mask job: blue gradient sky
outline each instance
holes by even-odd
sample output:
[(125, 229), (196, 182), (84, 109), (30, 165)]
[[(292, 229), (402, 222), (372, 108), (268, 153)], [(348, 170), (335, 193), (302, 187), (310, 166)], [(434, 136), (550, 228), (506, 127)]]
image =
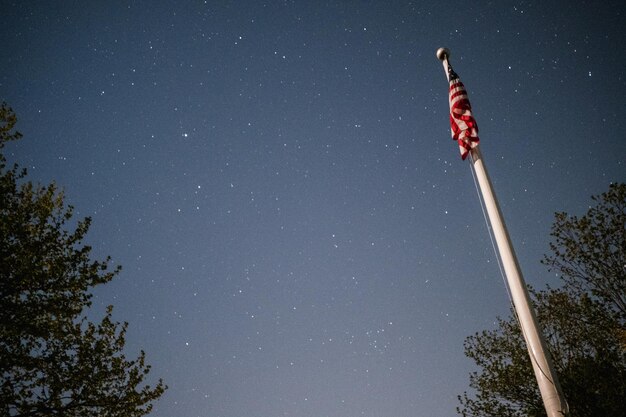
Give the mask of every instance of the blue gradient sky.
[(494, 257), (467, 161), (462, 162), (449, 133), (446, 78), (434, 51), (442, 45), (452, 49), (451, 63), (466, 85), (480, 129), (482, 149), (527, 281), (537, 286), (559, 282), (538, 263), (547, 248), (554, 211), (581, 213), (612, 181), (626, 181), (626, 147), (623, 133), (625, 70), (624, 6), (619, 2), (409, 2), (105, 1), (1, 2), (0, 97), (16, 110), (24, 140), (6, 147), (8, 158), (28, 168), (32, 180), (60, 183), (77, 214), (94, 218), (88, 240), (98, 258), (108, 255), (125, 268), (116, 280), (97, 290), (92, 315), (101, 316), (107, 304), (115, 304), (114, 317), (130, 322), (127, 349), (132, 356), (144, 347), (155, 376), (162, 376), (170, 387), (151, 414), (156, 417), (380, 416), (391, 417), (455, 415), (456, 396), (466, 390), (472, 364), (463, 354), (464, 337), (492, 326), (497, 315), (508, 315), (509, 300)]

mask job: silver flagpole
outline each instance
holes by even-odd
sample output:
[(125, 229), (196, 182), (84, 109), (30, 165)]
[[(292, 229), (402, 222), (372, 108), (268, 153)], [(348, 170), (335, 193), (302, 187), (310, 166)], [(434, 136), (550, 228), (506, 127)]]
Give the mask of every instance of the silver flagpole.
[[(568, 415), (568, 407), (565, 400), (544, 339), (540, 331), (534, 311), (531, 306), (528, 292), (496, 197), (478, 145), (470, 151), (471, 160), (495, 238), (514, 306), (526, 344), (545, 408), (548, 417), (560, 417)], [(448, 76), (448, 60), (450, 53), (447, 48), (439, 48), (436, 56), (442, 61), (447, 78)]]

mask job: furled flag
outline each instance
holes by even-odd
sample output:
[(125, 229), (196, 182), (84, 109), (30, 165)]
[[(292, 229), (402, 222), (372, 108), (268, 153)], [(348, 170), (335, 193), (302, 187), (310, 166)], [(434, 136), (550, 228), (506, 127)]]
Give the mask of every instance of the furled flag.
[(464, 86), (450, 65), (448, 65), (449, 91), (450, 118), (452, 138), (458, 142), (462, 159), (465, 160), (471, 149), (475, 148), (479, 144), (478, 128), (471, 111), (471, 106)]

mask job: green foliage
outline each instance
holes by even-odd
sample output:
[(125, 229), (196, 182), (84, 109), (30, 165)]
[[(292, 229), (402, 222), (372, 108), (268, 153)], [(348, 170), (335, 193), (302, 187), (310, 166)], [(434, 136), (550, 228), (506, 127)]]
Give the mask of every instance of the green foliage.
[(562, 212), (556, 214), (556, 220), (551, 233), (554, 239), (550, 246), (553, 255), (544, 257), (543, 263), (561, 273), (566, 284), (580, 292), (589, 292), (619, 313), (622, 324), (626, 321), (626, 184), (611, 184), (607, 192), (591, 198), (598, 203), (582, 217), (570, 216)]
[[(145, 362), (144, 351), (136, 360), (128, 360), (123, 353), (127, 323), (120, 324), (112, 320), (112, 306), (108, 307), (105, 317), (97, 325), (86, 320), (84, 313), (91, 304), (91, 287), (109, 282), (119, 271), (119, 267), (110, 271), (108, 258), (103, 262), (90, 260), (91, 247), (81, 244), (90, 226), (90, 218), (79, 221), (73, 231), (66, 230), (72, 218), (72, 207), (65, 207), (63, 194), (55, 185), (41, 186), (25, 181), (26, 171), (18, 171), (17, 166), (7, 170), (4, 156), (0, 154), (0, 413), (7, 416), (141, 416), (151, 412), (151, 402), (159, 398), (166, 388), (160, 380), (154, 388), (143, 383), (151, 368)], [(0, 109), (0, 150), (8, 140), (20, 139), (21, 134), (12, 131), (16, 121), (13, 111), (4, 104)]]
[[(14, 140), (18, 140), (22, 137), (21, 133), (13, 130), (15, 125), (17, 122), (17, 118), (11, 108), (7, 106), (7, 104), (3, 102), (0, 106), (0, 149), (4, 148), (5, 142)], [(4, 158), (2, 156), (2, 162), (4, 162)]]
[[(536, 312), (569, 406), (571, 417), (608, 416), (625, 416), (626, 412), (623, 405), (626, 401), (626, 351), (624, 347), (624, 303), (626, 276), (626, 184), (613, 184), (606, 193), (592, 199), (598, 203), (580, 218), (557, 212), (552, 234), (551, 255), (545, 257), (543, 262), (560, 273), (565, 285), (561, 289), (530, 290)], [(499, 319), (496, 329), (476, 333), (465, 340), (465, 354), (478, 365), (479, 370), (470, 374), (470, 386), (475, 392), (474, 397), (465, 393), (459, 397), (461, 405), (457, 410), (463, 416), (494, 416), (514, 417), (546, 415), (524, 341), (513, 312), (508, 319)]]

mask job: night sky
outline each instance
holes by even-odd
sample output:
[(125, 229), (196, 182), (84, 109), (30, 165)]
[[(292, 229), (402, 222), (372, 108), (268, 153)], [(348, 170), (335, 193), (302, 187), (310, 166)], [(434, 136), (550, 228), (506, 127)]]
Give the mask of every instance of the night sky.
[(605, 192), (611, 182), (626, 181), (624, 127), (626, 74), (624, 8), (621, 2), (478, 2), (134, 1), (0, 1), (0, 96), (17, 112), (23, 139), (4, 148), (10, 161), (28, 168), (30, 180), (61, 184), (78, 217), (94, 218), (87, 242), (98, 260), (110, 255), (124, 270), (114, 281), (96, 290), (91, 318), (103, 317), (105, 306), (113, 303), (115, 319), (130, 322), (126, 352), (133, 357), (145, 348), (154, 379), (161, 376), (170, 387), (151, 413), (156, 417), (335, 417), (452, 416), (474, 366), (463, 354), (464, 337), (493, 326), (496, 316), (508, 315), (510, 303), (488, 235), (469, 166), (450, 137), (446, 77), (434, 51), (444, 45), (452, 50), (451, 63), (466, 85), (480, 130), (481, 148), (526, 279), (532, 285), (558, 284), (558, 279), (538, 262), (547, 251), (554, 211), (582, 214), (591, 202), (589, 196)]

